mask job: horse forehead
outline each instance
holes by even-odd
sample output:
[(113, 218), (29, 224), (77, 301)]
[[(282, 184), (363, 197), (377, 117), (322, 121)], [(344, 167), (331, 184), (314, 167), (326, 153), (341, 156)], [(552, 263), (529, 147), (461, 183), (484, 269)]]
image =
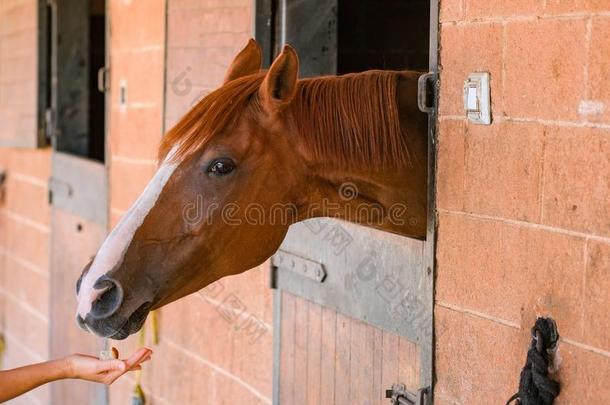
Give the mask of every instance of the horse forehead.
[(254, 157), (264, 152), (266, 146), (270, 141), (264, 129), (247, 119), (243, 119), (229, 131), (225, 131), (216, 138), (216, 142), (212, 142), (203, 153), (215, 153), (218, 149), (230, 151), (236, 154), (238, 158), (244, 159), (248, 157)]

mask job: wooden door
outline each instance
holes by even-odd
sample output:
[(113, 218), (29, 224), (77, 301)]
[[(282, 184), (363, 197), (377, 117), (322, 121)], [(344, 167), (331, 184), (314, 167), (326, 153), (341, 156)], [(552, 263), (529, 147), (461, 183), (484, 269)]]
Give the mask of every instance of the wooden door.
[[(405, 403), (431, 404), (433, 361), (434, 200), (434, 138), (435, 108), (426, 100), (421, 100), (421, 108), (429, 113), (429, 182), (428, 233), (424, 242), (330, 219), (309, 220), (292, 226), (280, 249), (272, 260), (272, 287), (276, 289), (274, 301), (274, 403), (284, 405), (299, 404), (391, 404), (386, 394), (401, 396)], [(264, 0), (257, 3), (257, 38), (267, 53), (277, 52), (284, 43), (290, 43), (299, 52), (301, 76), (340, 74), (371, 69), (403, 69), (428, 71), (421, 83), (434, 83), (437, 65), (437, 46), (438, 2), (433, 0), (415, 0), (407, 2), (396, 0)], [(265, 60), (270, 61), (273, 55), (267, 54)], [(435, 93), (432, 89), (421, 94)]]
[[(104, 161), (105, 147), (105, 95), (98, 89), (97, 72), (107, 64), (105, 52), (106, 36), (105, 2), (101, 0), (56, 0), (52, 3), (52, 40), (51, 44), (52, 66), (51, 110), (48, 114), (53, 144), (52, 175), (50, 180), (51, 226), (51, 249), (50, 356), (55, 358), (76, 352), (96, 354), (105, 347), (105, 341), (80, 329), (76, 322), (76, 299), (75, 284), (83, 268), (96, 252), (105, 237), (107, 228), (107, 173)], [(103, 385), (71, 380), (54, 383), (51, 388), (52, 404), (107, 404), (107, 390)]]
[(275, 341), (275, 404), (390, 404), (384, 394), (396, 384), (403, 384), (414, 395), (430, 385), (432, 328), (431, 273), (425, 265), (425, 242), (367, 229), (341, 221), (324, 219), (307, 221), (293, 226), (280, 250), (273, 258), (273, 273), (276, 290), (274, 313), (276, 330)]
[[(106, 172), (103, 164), (59, 152), (54, 152), (52, 181), (51, 258), (51, 295), (50, 299), (51, 331), (50, 354), (53, 359), (76, 352), (94, 354), (99, 353), (105, 346), (104, 340), (82, 330), (76, 323), (76, 299), (75, 284), (83, 268), (94, 255), (106, 236)], [(102, 385), (76, 381), (61, 381), (52, 385), (52, 403), (61, 404), (106, 404), (106, 388)], [(86, 204), (89, 208), (83, 209)]]

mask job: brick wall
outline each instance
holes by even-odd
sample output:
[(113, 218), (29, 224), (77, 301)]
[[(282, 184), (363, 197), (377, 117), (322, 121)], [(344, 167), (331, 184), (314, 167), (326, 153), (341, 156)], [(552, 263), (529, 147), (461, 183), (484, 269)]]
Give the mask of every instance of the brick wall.
[[(50, 212), (47, 200), (47, 180), (50, 173), (50, 154), (48, 149), (38, 150), (27, 150), (0, 148), (0, 170), (5, 170), (7, 175), (6, 183), (0, 189), (0, 330), (6, 339), (7, 349), (0, 367), (11, 368), (47, 359), (49, 351), (48, 339), (49, 261)], [(11, 138), (19, 144), (31, 144), (28, 139), (36, 139), (36, 62), (37, 58), (36, 37), (37, 27), (36, 0), (3, 0), (0, 5), (0, 137)], [(49, 387), (42, 387), (9, 403), (14, 404), (36, 404), (49, 403)], [(14, 136), (23, 137), (22, 142)]]
[[(49, 352), (48, 338), (49, 318), (48, 311), (49, 289), (49, 258), (50, 210), (47, 201), (47, 180), (50, 173), (50, 154), (48, 150), (26, 151), (2, 148), (0, 152), (0, 168), (7, 170), (7, 181), (0, 191), (0, 328), (6, 340), (6, 350), (1, 367), (12, 368), (35, 362), (47, 360)], [(28, 404), (48, 403), (49, 393), (48, 387), (43, 387), (9, 403), (14, 404)]]
[[(516, 1), (444, 0), (441, 6), (441, 93), (438, 176), (439, 235), (436, 310), (437, 346), (437, 402), (453, 404), (501, 403), (515, 391), (529, 338), (529, 328), (538, 314), (554, 316), (563, 335), (559, 378), (564, 389), (558, 403), (601, 403), (610, 396), (610, 322), (607, 317), (610, 302), (610, 88), (606, 79), (610, 73), (610, 6), (606, 0), (530, 0)], [(201, 96), (218, 85), (231, 58), (251, 34), (251, 2), (247, 0), (160, 0), (146, 1), (110, 0), (112, 86), (109, 129), (111, 202), (111, 222), (113, 226), (138, 195), (156, 168), (156, 147), (164, 131)], [(240, 397), (245, 403), (271, 403), (272, 332), (271, 295), (267, 285), (266, 265), (252, 271), (221, 281), (160, 311), (160, 344), (156, 348), (156, 359), (143, 371), (143, 387), (152, 403), (223, 404)], [(8, 340), (3, 367), (12, 367), (48, 358), (49, 208), (47, 202), (47, 179), (50, 174), (50, 150), (0, 149), (0, 167), (9, 173), (0, 198), (0, 328)], [(488, 127), (471, 125), (463, 119), (461, 88), (468, 71), (491, 71), (494, 124)], [(111, 404), (126, 403), (135, 382), (132, 375), (117, 382), (110, 390)], [(12, 403), (48, 403), (48, 388), (41, 388)], [(118, 105), (118, 90), (121, 82), (127, 83), (127, 107)], [(124, 352), (138, 345), (137, 335), (118, 345)], [(265, 334), (252, 334), (249, 320), (264, 326)], [(2, 2), (1, 12), (27, 1)]]
[[(109, 120), (109, 126), (107, 134), (109, 186), (110, 228), (114, 227), (122, 216), (140, 194), (156, 169), (156, 148), (162, 136), (164, 50), (165, 22), (165, 4), (164, 0), (138, 1), (108, 0), (107, 12), (110, 34), (107, 50), (109, 54), (110, 64)], [(109, 399), (111, 404), (121, 404), (128, 403), (135, 383), (133, 374), (118, 381), (110, 388)], [(110, 345), (117, 346), (123, 355), (127, 355), (139, 345), (137, 336), (120, 343), (111, 341)], [(126, 103), (122, 105), (120, 99), (120, 87), (125, 86)], [(149, 367), (166, 367), (158, 360)], [(143, 373), (147, 382), (151, 370), (148, 368)], [(134, 23), (146, 20), (146, 24)], [(149, 399), (156, 400), (149, 393)]]
[[(204, 94), (220, 85), (226, 67), (251, 35), (251, 2), (247, 0), (211, 0), (195, 1), (177, 0), (144, 2), (115, 0), (110, 3), (111, 40), (110, 47), (112, 72), (110, 129), (109, 140), (110, 147), (111, 223), (115, 224), (141, 191), (155, 170), (157, 146), (162, 134), (164, 79), (165, 83), (165, 124), (167, 129)], [(173, 303), (159, 311), (160, 344), (155, 349), (155, 360), (144, 368), (142, 385), (149, 400), (162, 404), (227, 404), (239, 401), (250, 404), (271, 403), (272, 351), (272, 304), (266, 265), (245, 274), (221, 280), (205, 290)], [(124, 404), (129, 398), (135, 382), (133, 376), (120, 380), (110, 388), (111, 404)], [(118, 106), (118, 88), (121, 81), (127, 83), (128, 102), (126, 109)], [(139, 336), (134, 336), (118, 345), (121, 351), (129, 351), (139, 344)], [(164, 77), (164, 44), (167, 29), (167, 71)], [(145, 341), (151, 345), (149, 324)], [(133, 24), (134, 20), (148, 21), (147, 25)], [(164, 22), (167, 5), (167, 28)]]
[[(529, 330), (538, 314), (556, 318), (562, 339), (560, 348), (561, 364), (558, 376), (563, 388), (557, 404), (604, 404), (610, 396), (610, 346), (608, 313), (610, 306), (610, 95), (607, 78), (610, 73), (610, 3), (604, 0), (530, 0), (520, 1), (444, 0), (441, 5), (441, 79), (438, 176), (438, 271), (436, 290), (436, 397), (439, 404), (478, 404), (503, 403), (516, 390), (529, 339)], [(493, 125), (476, 126), (463, 120), (461, 85), (469, 72), (489, 71), (491, 75)]]
[(37, 106), (38, 94), (37, 77), (38, 73), (37, 66), (38, 53), (37, 48), (37, 39), (38, 29), (37, 12), (38, 2), (34, 0), (2, 0), (0, 4), (0, 145), (7, 146), (35, 146), (37, 142)]

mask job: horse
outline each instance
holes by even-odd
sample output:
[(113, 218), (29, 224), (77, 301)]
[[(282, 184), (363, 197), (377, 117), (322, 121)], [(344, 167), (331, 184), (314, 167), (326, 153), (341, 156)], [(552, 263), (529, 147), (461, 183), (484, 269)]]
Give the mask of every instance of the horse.
[(332, 217), (419, 239), (425, 239), (427, 202), (427, 116), (417, 108), (418, 72), (375, 70), (344, 75), (299, 79), (299, 60), (295, 50), (287, 44), (266, 71), (261, 69), (262, 53), (258, 44), (251, 39), (229, 66), (222, 85), (199, 101), (163, 138), (159, 150), (159, 167), (141, 195), (108, 236), (77, 282), (77, 321), (82, 328), (103, 337), (121, 340), (141, 329), (149, 312), (199, 290), (223, 277), (244, 272), (265, 262), (279, 247), (291, 224), (311, 218)]

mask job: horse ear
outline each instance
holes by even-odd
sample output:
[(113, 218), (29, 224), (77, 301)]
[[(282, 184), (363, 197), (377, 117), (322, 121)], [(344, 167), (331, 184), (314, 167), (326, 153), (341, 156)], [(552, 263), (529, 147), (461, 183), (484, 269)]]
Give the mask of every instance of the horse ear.
[(261, 69), (262, 61), (262, 52), (260, 47), (254, 39), (250, 39), (244, 49), (241, 50), (237, 56), (236, 56), (226, 72), (223, 83), (226, 83), (232, 80), (245, 76), (256, 73)]
[(296, 93), (296, 86), (298, 77), (299, 63), (298, 57), (296, 51), (289, 45), (285, 45), (282, 51), (272, 64), (262, 83), (259, 93), (264, 106), (269, 110), (282, 107), (290, 102)]

